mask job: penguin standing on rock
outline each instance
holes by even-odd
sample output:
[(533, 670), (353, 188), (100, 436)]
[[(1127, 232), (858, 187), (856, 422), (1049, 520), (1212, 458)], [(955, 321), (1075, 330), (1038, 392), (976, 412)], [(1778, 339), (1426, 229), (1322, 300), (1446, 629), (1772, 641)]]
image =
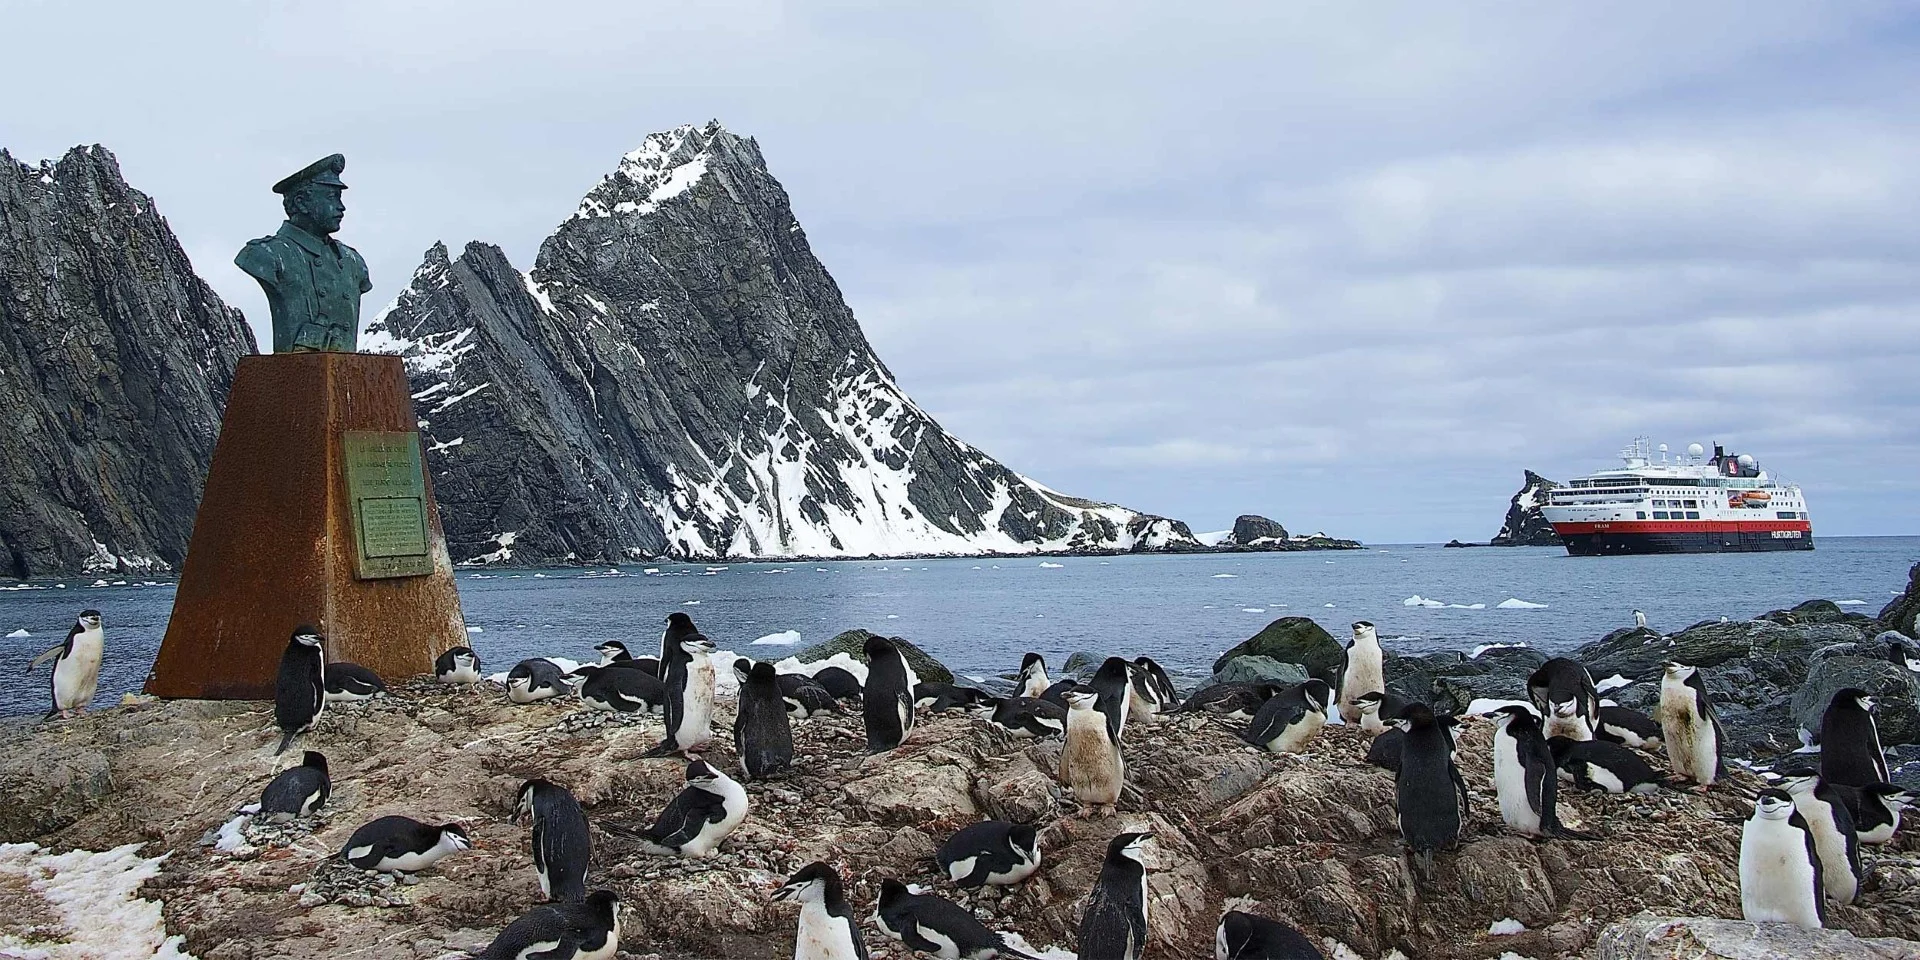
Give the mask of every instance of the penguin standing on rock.
[(28, 673), (49, 659), (53, 661), (50, 683), (51, 703), (47, 718), (74, 716), (84, 711), (96, 693), (104, 646), (104, 634), (101, 615), (98, 610), (88, 609), (82, 611), (69, 631), (64, 642), (38, 655), (29, 663)]
[(476, 960), (611, 960), (617, 953), (619, 937), (619, 903), (617, 894), (610, 890), (596, 890), (580, 902), (563, 902), (538, 906), (514, 921), (478, 956)]
[(1823, 780), (1831, 784), (1862, 787), (1889, 781), (1889, 771), (1872, 712), (1875, 700), (1862, 688), (1846, 688), (1836, 692), (1824, 713), (1821, 726), (1820, 772)]
[(1088, 898), (1078, 935), (1077, 954), (1079, 960), (1139, 960), (1144, 954), (1149, 932), (1147, 916), (1146, 875), (1142, 845), (1153, 837), (1150, 832), (1121, 832), (1110, 840), (1098, 879)]
[(282, 754), (298, 735), (311, 729), (323, 713), (326, 704), (325, 687), (325, 660), (322, 648), (322, 635), (311, 625), (302, 625), (294, 631), (280, 662), (276, 683), (275, 720), (283, 735), (275, 755)]
[(1345, 724), (1353, 724), (1361, 721), (1361, 711), (1356, 701), (1363, 694), (1385, 692), (1383, 660), (1384, 656), (1374, 625), (1367, 621), (1358, 621), (1352, 624), (1352, 638), (1345, 650), (1345, 658), (1340, 677), (1339, 712)]
[(1039, 653), (1029, 652), (1023, 658), (1021, 667), (1015, 682), (1015, 697), (1038, 698), (1044, 694), (1050, 685), (1044, 658)]
[(1324, 955), (1310, 939), (1291, 926), (1238, 910), (1230, 910), (1224, 913), (1216, 933), (1216, 960), (1324, 960)]
[(1041, 862), (1037, 827), (1032, 824), (1016, 824), (1005, 821), (987, 820), (961, 829), (937, 850), (936, 859), (942, 869), (955, 884), (965, 889), (977, 888), (984, 885), (1009, 885), (1021, 882), (1034, 873)]
[(328, 703), (364, 701), (388, 693), (385, 683), (375, 672), (359, 664), (346, 661), (336, 661), (326, 665), (324, 684), (324, 698)]
[(801, 909), (797, 932), (794, 960), (868, 960), (869, 955), (861, 933), (859, 923), (845, 898), (839, 873), (826, 863), (815, 861), (802, 868), (772, 895), (776, 901), (799, 903)]
[(763, 780), (786, 772), (791, 764), (794, 750), (791, 723), (773, 663), (760, 662), (752, 666), (739, 690), (738, 714), (733, 729), (735, 751), (740, 761), (744, 777), (749, 780)]
[(525, 782), (519, 790), (515, 819), (531, 821), (533, 860), (542, 895), (553, 901), (580, 901), (587, 896), (586, 882), (591, 850), (591, 838), (586, 817), (579, 803), (568, 790), (544, 779), (535, 778)]
[(477, 653), (467, 646), (456, 646), (441, 654), (435, 661), (435, 675), (441, 683), (467, 685), (479, 683), (482, 678), (480, 670), (481, 661)]
[[(707, 638), (697, 632), (679, 634), (662, 665), (665, 703), (664, 708), (666, 731), (662, 742), (649, 750), (647, 756), (683, 754), (703, 748), (712, 738), (712, 718), (717, 680), (711, 658), (716, 646)], [(670, 624), (669, 633), (676, 632)], [(677, 612), (674, 617), (685, 617)]]
[(1782, 785), (1791, 798), (1798, 814), (1810, 829), (1821, 864), (1822, 884), (1827, 896), (1843, 906), (1854, 902), (1863, 875), (1858, 848), (1858, 837), (1850, 811), (1836, 788), (1825, 782), (1811, 768), (1782, 771)]
[(1415, 703), (1407, 708), (1397, 723), (1402, 732), (1402, 755), (1396, 777), (1397, 810), (1401, 834), (1412, 858), (1422, 875), (1432, 875), (1434, 852), (1458, 840), (1468, 808), (1468, 790), (1452, 756), (1452, 742), (1449, 734), (1427, 706)]
[(399, 874), (416, 872), (427, 868), (446, 856), (469, 849), (472, 844), (465, 829), (457, 824), (429, 825), (405, 816), (391, 815), (378, 818), (360, 827), (352, 835), (339, 856), (359, 869)]
[(1807, 929), (1819, 929), (1824, 925), (1825, 909), (1821, 860), (1809, 825), (1797, 811), (1793, 799), (1783, 790), (1767, 789), (1758, 794), (1753, 815), (1742, 829), (1739, 871), (1743, 919), (1756, 923), (1791, 923)]
[(740, 784), (702, 760), (696, 759), (688, 764), (685, 775), (686, 787), (667, 805), (654, 824), (643, 833), (643, 849), (654, 855), (702, 858), (714, 856), (720, 844), (744, 819), (748, 811), (748, 797)]
[(1528, 707), (1512, 704), (1501, 708), (1493, 714), (1497, 725), (1493, 740), (1494, 767), (1493, 776), (1502, 817), (1509, 829), (1529, 837), (1585, 837), (1568, 830), (1559, 823), (1557, 812), (1558, 773), (1552, 750), (1541, 734), (1541, 722)]
[(1722, 733), (1720, 723), (1706, 690), (1704, 680), (1697, 667), (1671, 662), (1666, 665), (1662, 680), (1657, 717), (1660, 723), (1670, 769), (1675, 776), (1691, 780), (1703, 787), (1711, 786), (1722, 773)]
[(1118, 737), (1114, 734), (1106, 716), (1096, 708), (1098, 694), (1088, 690), (1076, 690), (1068, 694), (1069, 706), (1066, 729), (1066, 741), (1060, 756), (1060, 778), (1073, 792), (1082, 816), (1092, 812), (1108, 817), (1114, 812), (1124, 784), (1124, 762)]
[(946, 960), (994, 960), (1001, 957), (1017, 960), (1036, 960), (1029, 955), (1009, 947), (1000, 935), (987, 928), (968, 910), (938, 896), (914, 894), (898, 880), (887, 878), (882, 881), (874, 918), (883, 933), (913, 949)]
[(691, 618), (687, 613), (677, 611), (668, 615), (665, 629), (662, 636), (660, 657), (657, 663), (661, 678), (665, 679), (669, 663), (682, 640), (692, 636), (702, 636)]
[(324, 804), (330, 795), (330, 778), (326, 758), (317, 751), (305, 751), (302, 764), (281, 772), (267, 786), (263, 792), (259, 811), (262, 815), (281, 814), (292, 816), (305, 816)]
[(1589, 672), (1579, 663), (1568, 658), (1560, 657), (1548, 660), (1532, 673), (1528, 680), (1529, 698), (1545, 720), (1544, 736), (1565, 736), (1577, 740), (1591, 740), (1598, 725), (1599, 699), (1596, 687)]
[(913, 691), (918, 681), (897, 646), (889, 638), (873, 635), (866, 639), (863, 650), (869, 665), (868, 677), (863, 690), (863, 718), (869, 755), (892, 750), (901, 745), (914, 727)]
[(1323, 680), (1311, 679), (1295, 685), (1285, 692), (1267, 700), (1242, 732), (1240, 737), (1247, 743), (1277, 753), (1299, 753), (1325, 726), (1332, 693), (1330, 686)]

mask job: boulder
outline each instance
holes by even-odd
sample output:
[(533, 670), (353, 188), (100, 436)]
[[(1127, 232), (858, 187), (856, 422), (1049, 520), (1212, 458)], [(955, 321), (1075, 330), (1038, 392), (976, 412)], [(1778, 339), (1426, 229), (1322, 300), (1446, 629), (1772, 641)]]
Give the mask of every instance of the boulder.
[[(0, 797), (8, 798), (0, 806), (0, 843), (23, 842), (69, 826), (100, 804), (115, 789), (107, 756), (92, 748), (49, 754), (41, 763), (0, 766)], [(25, 727), (38, 721), (10, 720), (0, 725), (0, 734), (8, 743), (18, 743), (24, 737)]]
[(1098, 668), (1107, 657), (1085, 651), (1076, 651), (1068, 657), (1061, 667), (1062, 675), (1070, 675), (1084, 672), (1089, 674)]
[(1832, 929), (1808, 930), (1787, 923), (1755, 923), (1710, 917), (1661, 917), (1646, 912), (1602, 929), (1591, 955), (1594, 960), (1810, 960), (1915, 960), (1920, 957), (1920, 942), (1890, 938), (1862, 939), (1847, 931)]
[[(863, 629), (852, 629), (844, 632), (826, 641), (810, 646), (793, 656), (803, 664), (829, 659), (837, 653), (844, 653), (861, 663), (867, 662), (864, 650), (865, 641), (876, 634)], [(955, 675), (936, 659), (908, 641), (899, 637), (890, 637), (922, 682), (935, 682), (952, 683)]]
[(1230, 538), (1231, 543), (1244, 546), (1263, 539), (1287, 540), (1289, 535), (1282, 525), (1268, 518), (1257, 515), (1242, 515), (1236, 518)]
[(1901, 595), (1888, 603), (1880, 612), (1877, 619), (1884, 629), (1898, 631), (1910, 638), (1920, 638), (1920, 562), (1911, 567), (1909, 584)]
[(1632, 679), (1657, 677), (1669, 660), (1706, 668), (1715, 667), (1736, 659), (1748, 660), (1758, 674), (1782, 683), (1794, 683), (1803, 671), (1814, 641), (1804, 629), (1786, 626), (1760, 619), (1745, 621), (1706, 621), (1667, 637), (1647, 628), (1623, 628), (1580, 648), (1574, 655), (1597, 679), (1617, 673)]
[(1863, 614), (1848, 611), (1832, 601), (1823, 599), (1816, 599), (1804, 602), (1790, 609), (1772, 611), (1757, 618), (1787, 626), (1814, 624), (1849, 624), (1871, 631), (1876, 620)]
[(1299, 664), (1279, 661), (1266, 656), (1250, 655), (1236, 657), (1228, 661), (1223, 669), (1216, 673), (1206, 685), (1230, 682), (1249, 682), (1266, 681), (1290, 685), (1308, 680), (1307, 670)]
[(1526, 699), (1526, 678), (1547, 659), (1539, 651), (1524, 647), (1495, 647), (1484, 650), (1478, 657), (1469, 658), (1459, 652), (1444, 652), (1415, 657), (1387, 656), (1384, 666), (1389, 691), (1399, 696), (1425, 703), (1442, 712), (1460, 712), (1477, 698)]
[(1310, 676), (1332, 683), (1345, 661), (1344, 647), (1310, 617), (1283, 617), (1272, 622), (1253, 637), (1232, 648), (1215, 661), (1212, 668), (1217, 675), (1236, 657), (1252, 655), (1304, 666)]
[(1850, 687), (1864, 689), (1877, 700), (1874, 715), (1883, 745), (1920, 742), (1920, 704), (1915, 703), (1920, 694), (1920, 676), (1886, 660), (1849, 656), (1835, 656), (1818, 661), (1793, 695), (1791, 705), (1792, 717), (1804, 728), (1817, 733), (1824, 713), (1835, 692)]

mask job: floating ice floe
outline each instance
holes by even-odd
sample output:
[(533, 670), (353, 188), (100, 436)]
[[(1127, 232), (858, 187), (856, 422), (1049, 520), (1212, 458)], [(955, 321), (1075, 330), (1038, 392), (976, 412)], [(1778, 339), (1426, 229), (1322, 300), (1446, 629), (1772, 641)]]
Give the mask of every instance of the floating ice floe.
[(1219, 573), (1212, 575), (1212, 578), (1217, 579), (1223, 579), (1238, 578), (1239, 575), (1228, 573)]
[(1470, 654), (1468, 659), (1474, 659), (1491, 650), (1513, 648), (1525, 648), (1529, 645), (1524, 642), (1507, 643), (1503, 642), (1494, 642), (1477, 646)]
[(1039, 566), (1044, 569), (1056, 569), (1061, 568), (1065, 565), (1046, 561), (1041, 561)]
[(1324, 608), (1334, 608), (1336, 604), (1329, 602), (1323, 605)]
[(1520, 922), (1511, 918), (1507, 918), (1495, 922), (1488, 928), (1488, 934), (1496, 936), (1515, 935), (1526, 931), (1526, 927)]
[(651, 567), (645, 568), (642, 571), (644, 575), (657, 575), (660, 573), (660, 569), (656, 567)]
[(1853, 605), (1866, 605), (1868, 602), (1860, 599), (1843, 599), (1834, 602), (1838, 605), (1844, 606)]
[(1403, 606), (1412, 607), (1442, 608), (1447, 605), (1442, 601), (1423, 597), (1416, 594), (1402, 601)]
[(1550, 605), (1543, 603), (1536, 603), (1514, 598), (1509, 598), (1496, 605), (1498, 609), (1545, 609)]
[(7, 635), (8, 638), (13, 639), (30, 637), (31, 633), (27, 630), (22, 628), (13, 631)]
[(797, 644), (801, 638), (801, 634), (796, 630), (788, 629), (753, 640), (751, 645), (779, 645), (783, 646)]
[(1240, 612), (1253, 613), (1262, 613), (1266, 612), (1266, 608), (1256, 607), (1242, 607)]
[(1602, 693), (1630, 685), (1633, 681), (1619, 674), (1615, 674), (1598, 682), (1595, 690)]
[(899, 618), (898, 615), (888, 614), (884, 618), (890, 620)]
[(160, 903), (138, 897), (141, 885), (158, 874), (166, 853), (149, 859), (138, 854), (142, 844), (129, 844), (102, 852), (77, 850), (55, 855), (31, 843), (0, 844), (0, 876), (18, 877), (29, 898), (39, 902), (60, 922), (61, 932), (50, 934), (59, 940), (9, 944), (8, 956), (56, 958), (79, 957), (145, 958), (149, 960), (193, 960), (183, 945), (184, 937), (167, 935)]
[(692, 600), (683, 601), (683, 605), (701, 605), (702, 601), (697, 599), (690, 599)]

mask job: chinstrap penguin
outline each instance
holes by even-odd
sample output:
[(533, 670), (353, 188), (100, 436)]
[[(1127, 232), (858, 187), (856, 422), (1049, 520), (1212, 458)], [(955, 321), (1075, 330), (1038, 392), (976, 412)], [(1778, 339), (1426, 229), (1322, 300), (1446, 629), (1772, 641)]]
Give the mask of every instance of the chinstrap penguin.
[(705, 858), (714, 855), (721, 843), (744, 819), (748, 811), (748, 797), (741, 785), (703, 760), (695, 759), (688, 764), (685, 775), (686, 786), (668, 804), (652, 826), (643, 832), (643, 848), (651, 855)]
[(1105, 717), (1111, 738), (1116, 744), (1121, 741), (1130, 712), (1130, 705), (1133, 694), (1131, 682), (1131, 663), (1119, 657), (1107, 657), (1086, 684), (1097, 696), (1095, 706)]
[(1832, 785), (1835, 791), (1846, 805), (1855, 825), (1856, 834), (1860, 842), (1877, 845), (1889, 842), (1900, 826), (1904, 810), (1913, 805), (1915, 796), (1904, 788), (1892, 783), (1878, 783), (1863, 787)]
[(1060, 757), (1059, 779), (1073, 791), (1081, 815), (1092, 813), (1108, 816), (1114, 812), (1124, 784), (1124, 761), (1117, 735), (1112, 732), (1108, 717), (1097, 708), (1098, 693), (1082, 689), (1068, 694), (1069, 707), (1066, 730), (1066, 742)]
[(1324, 955), (1311, 939), (1289, 925), (1238, 910), (1228, 910), (1223, 914), (1216, 932), (1215, 960), (1324, 960)]
[(787, 712), (794, 719), (804, 719), (826, 713), (837, 714), (842, 713), (838, 700), (829, 689), (811, 677), (800, 674), (778, 673), (776, 679)]
[[(647, 752), (651, 756), (682, 754), (703, 748), (712, 738), (712, 718), (717, 680), (711, 656), (715, 649), (714, 643), (701, 634), (680, 632), (670, 625), (668, 633), (677, 635), (662, 664), (665, 703), (664, 708), (666, 730), (662, 742)], [(676, 612), (673, 617), (685, 617)]]
[(937, 714), (953, 709), (971, 707), (989, 698), (990, 694), (978, 688), (948, 683), (927, 681), (919, 683), (914, 690), (915, 706)]
[(1150, 657), (1143, 655), (1135, 658), (1133, 662), (1136, 671), (1143, 672), (1148, 684), (1155, 691), (1155, 698), (1161, 708), (1160, 713), (1168, 712), (1179, 705), (1180, 699), (1174, 683), (1161, 665)]
[(1078, 960), (1138, 960), (1143, 956), (1149, 935), (1147, 883), (1143, 844), (1153, 838), (1150, 832), (1120, 832), (1109, 843), (1099, 877), (1089, 895), (1079, 930), (1077, 949)]
[(1858, 838), (1850, 811), (1834, 786), (1826, 783), (1810, 767), (1781, 772), (1781, 786), (1791, 797), (1797, 812), (1810, 829), (1821, 864), (1822, 883), (1827, 896), (1839, 905), (1850, 905), (1856, 897), (1863, 874), (1858, 849)]
[(29, 673), (45, 661), (53, 660), (50, 681), (50, 707), (47, 717), (70, 717), (83, 712), (95, 696), (104, 650), (104, 633), (101, 614), (97, 610), (89, 609), (81, 611), (63, 643), (41, 653), (30, 662), (27, 669)]
[(275, 720), (283, 735), (275, 755), (282, 754), (298, 735), (311, 729), (323, 713), (326, 705), (325, 688), (325, 661), (322, 646), (323, 638), (313, 626), (303, 625), (294, 631), (280, 662), (276, 683)]
[(455, 646), (437, 657), (435, 663), (435, 675), (441, 683), (467, 685), (479, 683), (482, 679), (481, 668), (481, 661), (477, 653), (467, 646)]
[(1029, 652), (1023, 658), (1020, 670), (1015, 680), (1015, 697), (1040, 698), (1051, 685), (1048, 675), (1044, 658), (1039, 653)]
[(1722, 773), (1722, 734), (1719, 720), (1706, 690), (1703, 676), (1696, 667), (1670, 662), (1665, 667), (1657, 713), (1671, 772), (1678, 777), (1691, 780), (1703, 787), (1711, 786)]
[(587, 897), (586, 883), (591, 851), (591, 837), (585, 813), (570, 791), (544, 779), (527, 780), (520, 789), (514, 819), (530, 821), (532, 829), (532, 848), (534, 864), (542, 895), (553, 901), (576, 901)]
[(1284, 692), (1267, 700), (1241, 733), (1242, 741), (1275, 753), (1299, 753), (1325, 726), (1332, 693), (1330, 685), (1319, 679), (1311, 679), (1290, 687)]
[(1359, 695), (1351, 702), (1359, 713), (1358, 725), (1363, 732), (1370, 736), (1378, 736), (1391, 728), (1393, 722), (1411, 701), (1386, 691), (1375, 691)]
[(595, 890), (579, 902), (561, 902), (538, 906), (514, 921), (498, 935), (484, 951), (476, 955), (479, 960), (611, 960), (617, 953), (619, 937), (619, 903), (617, 894), (610, 890)]
[(1559, 657), (1548, 660), (1531, 674), (1528, 680), (1529, 698), (1544, 719), (1543, 736), (1565, 736), (1577, 740), (1592, 740), (1598, 723), (1599, 697), (1590, 674), (1581, 664), (1568, 658)]
[(1640, 749), (1652, 750), (1660, 748), (1663, 742), (1663, 732), (1660, 724), (1651, 717), (1638, 711), (1602, 699), (1598, 715), (1598, 726), (1594, 732), (1597, 739)]
[(1065, 708), (1051, 701), (1025, 697), (1009, 697), (992, 705), (988, 718), (995, 724), (1010, 731), (1014, 737), (1037, 738), (1064, 735), (1068, 713)]
[(869, 955), (857, 919), (845, 898), (838, 872), (826, 863), (815, 861), (802, 868), (773, 894), (773, 900), (798, 903), (801, 907), (796, 936), (794, 960), (868, 960)]
[(1341, 670), (1338, 709), (1344, 723), (1351, 724), (1361, 722), (1361, 711), (1356, 701), (1361, 695), (1371, 693), (1384, 693), (1385, 687), (1382, 651), (1374, 625), (1367, 621), (1356, 621), (1351, 625), (1352, 638), (1345, 648), (1345, 659)]
[(958, 886), (969, 889), (987, 885), (1011, 885), (1025, 880), (1038, 869), (1042, 857), (1038, 842), (1038, 828), (1032, 824), (1016, 824), (1005, 821), (988, 820), (970, 825), (957, 832), (937, 850), (936, 859), (947, 876)]
[(761, 662), (752, 665), (739, 689), (737, 717), (733, 729), (734, 747), (745, 778), (749, 780), (761, 780), (787, 772), (793, 760), (794, 750), (791, 722), (773, 663)]
[(282, 814), (293, 816), (305, 816), (324, 804), (330, 795), (330, 778), (326, 758), (317, 751), (305, 751), (302, 763), (281, 772), (264, 789), (258, 811), (261, 815)]
[(658, 713), (664, 710), (666, 694), (664, 683), (649, 671), (618, 666), (626, 661), (615, 661), (615, 664), (594, 664), (579, 666), (573, 674), (582, 679), (577, 689), (581, 701), (593, 709), (618, 713)]
[(868, 754), (877, 754), (892, 750), (901, 745), (914, 728), (915, 718), (912, 698), (917, 679), (896, 645), (887, 638), (875, 635), (867, 637), (863, 651), (868, 659), (869, 672), (863, 691), (863, 717)]
[(863, 684), (853, 673), (839, 666), (831, 666), (816, 671), (812, 676), (813, 681), (824, 688), (837, 700), (861, 699)]
[(1287, 689), (1287, 685), (1266, 681), (1229, 681), (1209, 685), (1196, 691), (1184, 701), (1174, 713), (1203, 713), (1227, 719), (1251, 719), (1268, 699)]
[(1765, 789), (1758, 795), (1753, 814), (1743, 827), (1740, 849), (1739, 872), (1743, 919), (1757, 923), (1791, 923), (1811, 930), (1823, 927), (1825, 916), (1822, 867), (1813, 834), (1789, 794), (1779, 789)]
[(1602, 739), (1578, 741), (1565, 737), (1555, 737), (1547, 741), (1556, 765), (1569, 775), (1576, 788), (1583, 791), (1600, 790), (1611, 794), (1630, 793), (1645, 795), (1658, 793), (1663, 777), (1636, 752), (1623, 745)]
[(389, 693), (385, 683), (374, 671), (351, 661), (336, 661), (325, 665), (324, 696), (328, 703), (358, 702)]
[(1875, 701), (1864, 689), (1846, 688), (1835, 692), (1823, 715), (1820, 734), (1820, 773), (1823, 780), (1834, 785), (1862, 787), (1889, 781), (1889, 771), (1872, 711)]
[(413, 873), (427, 868), (446, 856), (470, 849), (472, 844), (466, 830), (458, 824), (429, 825), (405, 816), (391, 815), (378, 818), (355, 830), (339, 856), (359, 869), (392, 873)]
[(1033, 960), (1031, 956), (1008, 946), (1000, 935), (987, 928), (968, 910), (938, 896), (914, 894), (898, 880), (887, 878), (882, 881), (874, 916), (876, 924), (885, 935), (917, 951), (945, 960), (993, 960), (1000, 957)]
[(683, 612), (676, 611), (668, 615), (662, 636), (660, 654), (657, 665), (663, 680), (666, 676), (666, 671), (678, 648), (680, 641), (693, 636), (702, 636), (689, 615)]
[(559, 665), (545, 658), (531, 658), (520, 661), (508, 672), (507, 689), (509, 699), (516, 704), (529, 704), (565, 695), (574, 689)]
[(623, 641), (609, 640), (595, 645), (594, 649), (600, 657), (599, 666), (608, 666), (616, 662), (630, 662), (634, 659)]
[(1397, 813), (1401, 835), (1420, 876), (1431, 876), (1434, 852), (1457, 841), (1468, 810), (1468, 790), (1453, 758), (1450, 734), (1427, 706), (1418, 703), (1408, 706), (1397, 724), (1402, 732), (1402, 756), (1396, 776)]
[(1159, 714), (1172, 708), (1178, 702), (1169, 702), (1150, 671), (1136, 660), (1127, 664), (1129, 688), (1127, 698), (1127, 707), (1130, 719), (1137, 723), (1146, 724), (1154, 722)]
[(1552, 749), (1542, 736), (1540, 719), (1526, 707), (1516, 704), (1503, 707), (1493, 713), (1496, 726), (1493, 742), (1494, 769), (1493, 778), (1502, 819), (1513, 832), (1532, 837), (1581, 837), (1560, 824), (1557, 811), (1558, 773)]

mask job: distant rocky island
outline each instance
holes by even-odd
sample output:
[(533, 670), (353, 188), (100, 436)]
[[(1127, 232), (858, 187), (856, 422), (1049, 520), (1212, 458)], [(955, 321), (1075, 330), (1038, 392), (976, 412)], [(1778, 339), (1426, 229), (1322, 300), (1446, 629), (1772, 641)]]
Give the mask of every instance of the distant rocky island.
[[(405, 360), (450, 553), (457, 564), (519, 566), (710, 560), (1280, 551), (1359, 548), (1359, 543), (1319, 534), (1297, 537), (1267, 518), (1244, 515), (1226, 535), (1202, 541), (1183, 521), (1051, 490), (948, 433), (907, 396), (872, 349), (753, 141), (712, 123), (652, 134), (586, 194), (523, 273), (494, 245), (470, 242), (457, 256), (435, 242), (397, 299), (370, 323), (361, 347)], [(256, 346), (243, 317), (198, 278), (153, 200), (126, 184), (111, 153), (95, 145), (35, 167), (0, 151), (0, 237), (0, 342), (0, 364), (26, 375), (0, 381), (0, 407), (20, 412), (0, 446), (0, 577), (19, 578), (81, 572), (168, 572), (182, 563), (234, 368)]]

